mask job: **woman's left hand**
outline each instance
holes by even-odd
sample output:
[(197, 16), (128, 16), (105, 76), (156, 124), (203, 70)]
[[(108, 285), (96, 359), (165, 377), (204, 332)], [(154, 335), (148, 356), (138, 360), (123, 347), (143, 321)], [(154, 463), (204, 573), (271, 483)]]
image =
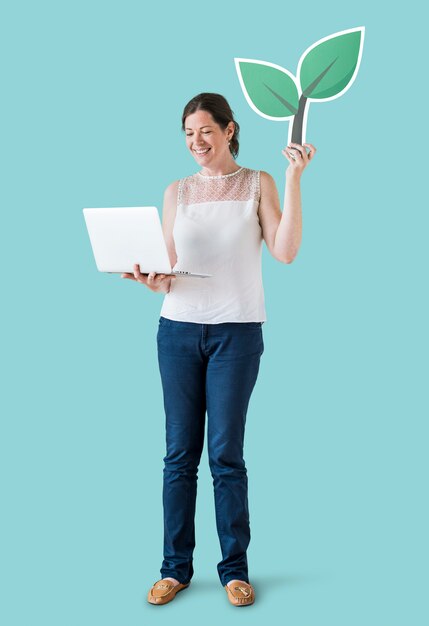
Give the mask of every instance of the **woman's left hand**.
[[(311, 144), (305, 143), (302, 145), (291, 142), (282, 152), (289, 161), (289, 165), (286, 172), (291, 171), (291, 172), (300, 176), (309, 162), (309, 161), (313, 159), (317, 149)], [(310, 148), (308, 154), (306, 148), (306, 147)]]

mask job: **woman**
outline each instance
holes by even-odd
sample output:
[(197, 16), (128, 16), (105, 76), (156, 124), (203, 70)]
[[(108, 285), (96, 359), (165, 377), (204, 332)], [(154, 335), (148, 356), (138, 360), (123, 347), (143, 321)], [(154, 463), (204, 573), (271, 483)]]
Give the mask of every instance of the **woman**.
[(193, 575), (194, 525), (198, 467), (203, 446), (206, 411), (209, 463), (213, 479), (217, 528), (223, 559), (217, 567), (220, 580), (233, 606), (244, 606), (254, 603), (254, 590), (249, 581), (246, 551), (250, 540), (250, 531), (247, 492), (247, 472), (242, 454), (247, 407), (258, 375), (260, 358), (264, 350), (262, 325), (266, 319), (261, 268), (262, 239), (275, 259), (290, 264), (297, 254), (301, 240), (300, 176), (316, 151), (310, 143), (308, 155), (305, 147), (293, 143), (282, 151), (288, 162), (284, 212), (280, 211), (279, 197), (274, 180), (268, 173), (239, 166), (235, 161), (239, 148), (239, 127), (225, 98), (219, 94), (200, 93), (187, 104), (182, 115), (182, 128), (186, 133), (187, 146), (202, 171), (168, 185), (164, 196), (163, 229), (172, 267), (179, 270), (210, 274), (209, 278), (143, 275), (136, 264), (133, 273), (121, 275), (146, 285), (152, 291), (165, 293), (157, 334), (158, 357), (164, 397), (167, 453), (164, 459), (163, 505), (164, 509), (164, 559), (160, 570), (163, 577), (154, 584), (147, 595), (151, 604), (167, 604), (181, 590), (188, 586)]

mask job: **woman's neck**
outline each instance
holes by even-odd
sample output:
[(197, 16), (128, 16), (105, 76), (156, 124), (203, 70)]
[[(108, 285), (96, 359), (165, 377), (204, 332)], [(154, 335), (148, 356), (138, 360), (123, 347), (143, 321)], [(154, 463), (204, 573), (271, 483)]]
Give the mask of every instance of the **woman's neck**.
[(227, 163), (217, 166), (209, 167), (211, 166), (203, 167), (200, 173), (201, 175), (206, 176), (221, 176), (233, 173), (241, 168), (235, 161), (231, 161)]

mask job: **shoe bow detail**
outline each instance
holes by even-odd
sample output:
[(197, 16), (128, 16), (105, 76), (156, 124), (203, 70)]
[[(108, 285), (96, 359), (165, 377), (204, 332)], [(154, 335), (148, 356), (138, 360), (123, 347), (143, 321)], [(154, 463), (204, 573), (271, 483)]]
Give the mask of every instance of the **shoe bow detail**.
[(255, 598), (254, 593), (253, 587), (249, 584), (238, 581), (233, 581), (231, 585), (225, 585), (225, 587), (230, 603), (236, 606), (241, 606), (253, 604)]

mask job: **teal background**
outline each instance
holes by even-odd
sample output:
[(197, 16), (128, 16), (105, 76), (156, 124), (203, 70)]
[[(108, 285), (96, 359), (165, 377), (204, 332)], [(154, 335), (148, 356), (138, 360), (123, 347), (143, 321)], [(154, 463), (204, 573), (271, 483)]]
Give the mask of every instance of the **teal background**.
[[(3, 371), (1, 438), (1, 620), (4, 625), (103, 626), (185, 623), (189, 624), (286, 623), (295, 626), (394, 626), (427, 624), (428, 553), (427, 528), (428, 347), (426, 153), (425, 71), (419, 51), (426, 38), (426, 25), (415, 1), (393, 12), (366, 0), (351, 8), (340, 2), (293, 4), (268, 0), (260, 5), (221, 0), (213, 5), (129, 2), (20, 2), (1, 10), (2, 102), (1, 156)], [(241, 126), (239, 165), (267, 171), (275, 178), (283, 203), (288, 125), (263, 119), (250, 109), (241, 91), (233, 60), (235, 56), (267, 60), (295, 71), (301, 53), (315, 41), (334, 32), (363, 25), (367, 28), (360, 72), (350, 90), (334, 101), (310, 104), (306, 137), (319, 151), (302, 176), (303, 242), (296, 260), (289, 266), (275, 261), (264, 246), (263, 268), (268, 320), (263, 327), (265, 346), (259, 379), (248, 412), (245, 457), (248, 469), (252, 539), (248, 554), (250, 578), (257, 592), (256, 605), (241, 612), (229, 603), (215, 571), (221, 556), (215, 526), (213, 495), (205, 448), (200, 468), (196, 526), (195, 576), (191, 587), (165, 608), (146, 603), (147, 588), (158, 578), (162, 555), (162, 475), (164, 448), (164, 417), (156, 351), (156, 333), (162, 297), (133, 282), (97, 272), (82, 213), (83, 206), (156, 205), (160, 210), (166, 185), (200, 169), (186, 149), (180, 121), (185, 102), (202, 90), (225, 94)]]

